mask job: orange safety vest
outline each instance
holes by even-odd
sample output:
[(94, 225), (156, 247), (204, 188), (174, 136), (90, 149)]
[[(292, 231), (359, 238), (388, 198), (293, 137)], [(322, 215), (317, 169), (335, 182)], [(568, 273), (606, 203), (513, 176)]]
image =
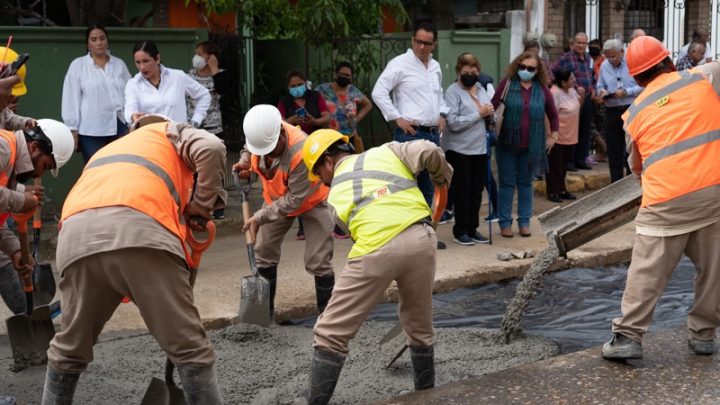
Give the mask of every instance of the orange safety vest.
[(187, 234), (187, 228), (183, 219), (183, 212), (190, 200), (194, 183), (193, 172), (185, 165), (166, 135), (167, 123), (156, 123), (145, 126), (115, 141), (98, 151), (89, 161), (85, 167), (80, 178), (71, 190), (66, 199), (62, 211), (61, 222), (75, 214), (85, 210), (113, 206), (126, 206), (148, 215), (178, 237), (186, 255), (186, 260), (191, 260), (184, 242)]
[[(9, 144), (10, 150), (9, 171), (0, 173), (0, 186), (7, 187), (9, 180), (10, 176), (10, 172), (14, 169), (17, 155), (17, 139), (13, 131), (0, 130), (0, 137), (5, 140)], [(1, 214), (0, 215), (0, 227), (6, 222), (10, 215), (10, 212), (6, 212)]]
[[(263, 196), (266, 204), (271, 205), (276, 200), (288, 193), (288, 179), (289, 175), (298, 165), (303, 164), (302, 153), (303, 145), (307, 137), (300, 129), (284, 122), (282, 124), (288, 139), (288, 148), (285, 154), (290, 156), (290, 162), (281, 162), (279, 167), (274, 175), (271, 179), (266, 178), (259, 168), (260, 157), (256, 155), (252, 155), (251, 160), (251, 169), (259, 175), (263, 185)], [(311, 183), (311, 187), (312, 191), (297, 209), (287, 216), (291, 217), (297, 216), (312, 209), (321, 202), (327, 199), (329, 188), (319, 180)]]
[(704, 188), (720, 184), (720, 165), (718, 159), (720, 152), (720, 99), (703, 73), (693, 70), (661, 74), (647, 86), (623, 115), (625, 131), (632, 136), (642, 160), (643, 167), (642, 178), (643, 197), (641, 207), (661, 203)]

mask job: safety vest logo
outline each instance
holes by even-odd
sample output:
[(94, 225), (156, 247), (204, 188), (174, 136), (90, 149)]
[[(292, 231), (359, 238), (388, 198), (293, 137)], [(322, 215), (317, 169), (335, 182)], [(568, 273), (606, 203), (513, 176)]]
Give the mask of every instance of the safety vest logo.
[(655, 102), (655, 103), (657, 107), (661, 107), (667, 104), (669, 100), (669, 96), (664, 96)]
[(374, 191), (373, 194), (374, 199), (377, 199), (381, 198), (386, 195), (390, 194), (390, 190), (389, 190), (388, 186), (384, 186)]

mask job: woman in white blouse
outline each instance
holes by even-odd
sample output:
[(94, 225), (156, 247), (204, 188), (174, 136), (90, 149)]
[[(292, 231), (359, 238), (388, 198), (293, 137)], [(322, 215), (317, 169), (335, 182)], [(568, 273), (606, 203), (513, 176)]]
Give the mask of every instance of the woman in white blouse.
[(95, 152), (127, 132), (127, 126), (123, 113), (125, 85), (131, 76), (124, 62), (120, 59), (110, 55), (108, 48), (108, 36), (105, 28), (99, 25), (90, 25), (85, 32), (88, 53), (75, 59), (70, 65), (64, 80), (61, 112), (64, 123), (71, 129), (76, 141), (76, 149), (81, 150), (85, 164)]
[(144, 115), (153, 113), (165, 115), (175, 122), (187, 122), (186, 95), (193, 99), (196, 108), (189, 122), (194, 126), (199, 127), (205, 117), (211, 102), (210, 94), (207, 89), (180, 70), (167, 68), (160, 63), (160, 54), (155, 42), (147, 40), (137, 43), (133, 50), (134, 61), (139, 72), (128, 82), (125, 88), (125, 118), (131, 124)]

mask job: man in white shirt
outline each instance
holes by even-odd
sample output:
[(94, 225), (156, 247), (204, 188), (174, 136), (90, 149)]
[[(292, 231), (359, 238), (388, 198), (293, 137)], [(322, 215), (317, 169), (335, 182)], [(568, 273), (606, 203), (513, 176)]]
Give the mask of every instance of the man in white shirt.
[(687, 55), (689, 47), (691, 43), (696, 43), (705, 44), (705, 58), (699, 61), (699, 65), (707, 62), (711, 62), (714, 58), (714, 55), (710, 46), (709, 39), (709, 35), (707, 31), (703, 29), (696, 29), (693, 33), (690, 43), (686, 44), (679, 50), (678, 55), (676, 61), (680, 61), (684, 57)]
[[(434, 26), (428, 23), (422, 23), (415, 28), (412, 40), (412, 48), (405, 53), (394, 58), (389, 62), (377, 81), (372, 92), (372, 97), (380, 109), (386, 121), (395, 121), (397, 127), (394, 132), (394, 140), (400, 142), (412, 141), (418, 139), (425, 139), (439, 145), (440, 136), (446, 124), (444, 116), (447, 112), (442, 90), (442, 74), (439, 63), (432, 58), (432, 50), (436, 47), (437, 31)], [(432, 205), (434, 188), (426, 170), (417, 175), (418, 185), (424, 196), (428, 206)], [(445, 249), (444, 243), (439, 241), (438, 248)]]

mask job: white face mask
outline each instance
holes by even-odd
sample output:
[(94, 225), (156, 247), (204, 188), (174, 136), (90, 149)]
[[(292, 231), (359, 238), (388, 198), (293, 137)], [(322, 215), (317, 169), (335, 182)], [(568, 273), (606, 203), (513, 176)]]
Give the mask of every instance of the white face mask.
[(206, 60), (202, 57), (199, 55), (194, 55), (192, 59), (192, 64), (195, 69), (200, 69), (204, 68), (207, 64)]

